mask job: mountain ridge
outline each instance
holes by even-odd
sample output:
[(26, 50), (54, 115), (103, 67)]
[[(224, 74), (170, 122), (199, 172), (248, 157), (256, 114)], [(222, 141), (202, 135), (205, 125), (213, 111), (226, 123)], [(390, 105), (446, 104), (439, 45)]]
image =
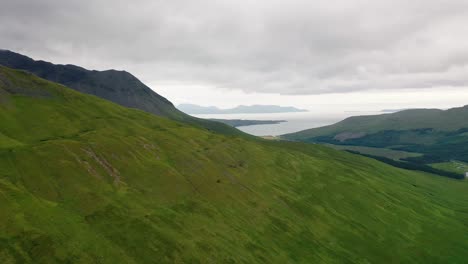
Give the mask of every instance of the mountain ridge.
[(180, 111), (168, 100), (154, 91), (143, 83), (130, 73), (126, 71), (110, 69), (102, 71), (92, 70), (88, 70), (82, 67), (70, 64), (55, 64), (41, 60), (37, 61), (24, 55), (7, 50), (4, 50), (0, 52), (0, 65), (16, 69), (28, 71), (42, 78), (62, 84), (80, 92), (93, 95), (114, 102), (123, 106), (142, 110), (154, 114), (175, 120), (195, 125), (221, 133), (247, 136), (243, 132), (222, 123), (196, 118), (188, 115)]

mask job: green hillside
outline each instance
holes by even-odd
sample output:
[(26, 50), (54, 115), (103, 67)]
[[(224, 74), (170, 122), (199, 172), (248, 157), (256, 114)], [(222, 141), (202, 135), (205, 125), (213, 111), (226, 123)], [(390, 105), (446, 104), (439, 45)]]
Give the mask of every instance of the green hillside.
[(218, 134), (141, 111), (124, 107), (38, 78), (28, 73), (0, 67), (0, 258), (3, 263), (358, 263), (464, 263), (468, 257), (468, 183), (394, 168), (374, 160), (316, 145), (288, 142), (263, 141)]
[(298, 140), (306, 140), (315, 138), (321, 136), (336, 135), (347, 132), (352, 133), (362, 133), (370, 134), (382, 131), (395, 130), (413, 130), (431, 128), (440, 131), (455, 131), (464, 128), (468, 128), (468, 105), (463, 107), (446, 110), (432, 109), (411, 109), (389, 114), (350, 117), (333, 125), (305, 130), (299, 132), (283, 135), (284, 138)]
[(332, 125), (324, 127), (311, 129), (281, 136), (284, 139), (297, 141), (327, 143), (337, 145), (380, 148), (425, 154), (421, 156), (405, 158), (408, 162), (416, 164), (428, 164), (447, 162), (453, 160), (468, 161), (468, 105), (467, 106), (446, 110), (424, 109), (407, 110), (391, 114), (351, 117)]

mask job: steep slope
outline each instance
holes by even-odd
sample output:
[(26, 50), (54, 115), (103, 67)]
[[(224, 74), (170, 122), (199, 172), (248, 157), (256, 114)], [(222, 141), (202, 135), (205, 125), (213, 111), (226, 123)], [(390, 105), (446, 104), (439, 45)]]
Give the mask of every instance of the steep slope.
[(320, 146), (297, 143), (260, 141), (218, 134), (105, 101), (38, 78), (28, 73), (0, 67), (0, 231), (0, 258), (3, 263), (322, 263), (463, 263), (468, 256), (468, 195), (466, 182), (434, 177), (398, 169), (369, 159)]
[(221, 123), (192, 117), (176, 109), (172, 103), (165, 98), (156, 93), (128, 72), (112, 70), (102, 71), (92, 71), (73, 65), (56, 65), (49, 62), (41, 61), (36, 61), (26, 56), (6, 50), (0, 50), (0, 65), (15, 69), (25, 70), (45, 79), (61, 84), (83, 93), (94, 95), (127, 107), (139, 109), (144, 111), (175, 120), (203, 127), (220, 133), (240, 135), (241, 132), (226, 125)]
[(407, 110), (391, 114), (351, 117), (330, 126), (306, 130), (281, 136), (283, 139), (308, 142), (319, 142), (343, 145), (364, 146), (368, 147), (387, 148), (425, 154), (423, 156), (407, 158), (411, 161), (425, 164), (455, 160), (468, 161), (468, 106), (446, 110), (430, 109), (421, 109)]

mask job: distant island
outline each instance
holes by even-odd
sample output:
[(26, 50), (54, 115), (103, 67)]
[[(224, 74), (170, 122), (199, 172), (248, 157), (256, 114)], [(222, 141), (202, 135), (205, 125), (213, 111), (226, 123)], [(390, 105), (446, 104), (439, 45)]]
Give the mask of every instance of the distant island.
[(255, 125), (277, 124), (279, 123), (286, 122), (288, 121), (283, 120), (252, 120), (234, 119), (211, 119), (209, 120), (220, 122), (228, 125), (234, 127), (248, 126)]
[(261, 113), (276, 113), (299, 112), (306, 112), (309, 110), (300, 109), (293, 107), (288, 106), (266, 105), (249, 105), (251, 106), (241, 105), (233, 108), (225, 109), (221, 109), (217, 107), (213, 106), (201, 106), (193, 104), (181, 104), (176, 107), (180, 110), (188, 114), (226, 114)]

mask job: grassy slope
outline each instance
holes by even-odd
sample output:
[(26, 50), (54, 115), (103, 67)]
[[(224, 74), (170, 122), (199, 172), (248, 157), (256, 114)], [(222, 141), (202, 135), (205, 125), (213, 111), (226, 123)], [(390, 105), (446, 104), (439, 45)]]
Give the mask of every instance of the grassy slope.
[(466, 182), (434, 177), (398, 169), (369, 159), (321, 146), (287, 142), (259, 141), (216, 134), (140, 111), (125, 108), (92, 96), (84, 95), (59, 85), (44, 81), (27, 73), (0, 68), (0, 258), (3, 263), (150, 263), (182, 262), (203, 263), (292, 263), (390, 263), (463, 263), (468, 256), (468, 195)]
[(350, 146), (364, 150), (363, 154), (371, 154), (363, 148), (367, 147), (379, 148), (384, 150), (373, 154), (382, 157), (387, 157), (385, 149), (390, 149), (414, 153), (420, 153), (424, 155), (404, 158), (407, 162), (416, 165), (447, 162), (451, 160), (459, 160), (468, 162), (468, 106), (446, 110), (426, 109), (407, 110), (391, 114), (351, 117), (332, 125), (320, 128), (312, 129), (281, 136), (284, 139), (309, 142), (316, 142)]

